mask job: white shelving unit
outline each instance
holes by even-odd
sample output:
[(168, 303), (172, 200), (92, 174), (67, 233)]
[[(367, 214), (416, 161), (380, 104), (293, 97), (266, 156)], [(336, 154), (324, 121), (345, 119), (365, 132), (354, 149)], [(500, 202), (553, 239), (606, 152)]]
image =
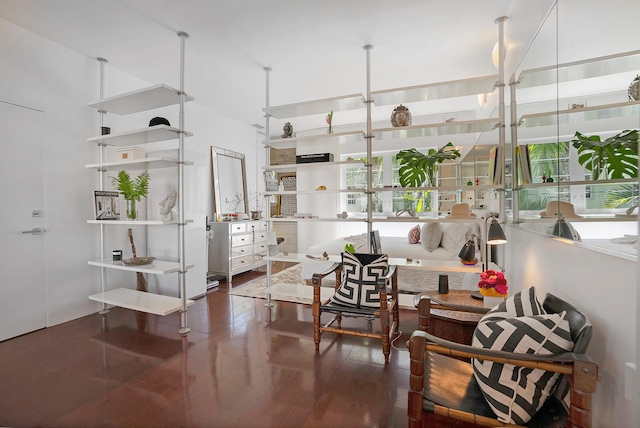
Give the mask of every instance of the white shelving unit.
[[(184, 43), (188, 35), (183, 32), (178, 32), (181, 42), (181, 67), (180, 90), (161, 84), (98, 100), (87, 105), (101, 112), (101, 126), (105, 114), (126, 115), (171, 106), (179, 105), (180, 117), (178, 128), (162, 125), (88, 138), (88, 143), (95, 143), (99, 149), (99, 163), (87, 164), (85, 168), (94, 169), (100, 174), (100, 190), (105, 190), (105, 171), (127, 170), (131, 171), (158, 168), (176, 168), (178, 177), (178, 197), (176, 207), (178, 219), (174, 221), (154, 220), (120, 220), (116, 221), (88, 220), (89, 224), (98, 224), (100, 228), (100, 259), (89, 261), (88, 265), (101, 267), (101, 292), (90, 296), (90, 300), (101, 302), (103, 306), (101, 313), (108, 313), (108, 306), (116, 306), (161, 315), (167, 315), (177, 311), (181, 312), (181, 326), (178, 333), (185, 335), (189, 332), (186, 315), (187, 307), (195, 302), (186, 298), (186, 286), (185, 279), (186, 271), (194, 266), (186, 263), (185, 257), (184, 226), (191, 221), (184, 218), (184, 166), (193, 163), (184, 161), (184, 138), (193, 135), (184, 130), (184, 103), (195, 99), (184, 92)], [(108, 228), (118, 225), (157, 226), (173, 226), (178, 228), (178, 261), (155, 260), (150, 264), (133, 266), (109, 259), (105, 255), (105, 238)], [(107, 291), (106, 270), (121, 270), (156, 275), (178, 274), (178, 297), (165, 296), (121, 287)], [(105, 161), (105, 147), (139, 145), (178, 139), (178, 158), (154, 157), (121, 161)], [(100, 96), (103, 97), (103, 69), (106, 59), (98, 58), (100, 65)]]
[[(433, 187), (401, 188), (388, 187), (374, 188), (372, 177), (373, 152), (389, 151), (388, 141), (394, 141), (406, 148), (410, 145), (409, 140), (446, 135), (496, 133), (495, 143), (504, 150), (504, 55), (500, 59), (500, 72), (496, 75), (376, 91), (371, 92), (370, 61), (371, 45), (366, 45), (366, 95), (349, 95), (280, 106), (269, 106), (269, 74), (272, 70), (266, 66), (266, 106), (263, 110), (266, 114), (265, 147), (266, 171), (305, 171), (321, 167), (329, 174), (333, 173), (333, 168), (344, 166), (344, 162), (322, 162), (315, 165), (270, 165), (270, 148), (302, 148), (304, 154), (314, 147), (322, 147), (324, 153), (327, 147), (338, 147), (342, 144), (350, 143), (352, 149), (362, 142), (362, 153), (366, 152), (366, 189), (329, 189), (322, 191), (298, 187), (295, 191), (267, 191), (264, 196), (283, 195), (326, 195), (332, 193), (364, 193), (366, 197), (366, 217), (342, 219), (334, 214), (333, 218), (314, 217), (306, 219), (275, 218), (268, 216), (269, 225), (273, 222), (366, 222), (369, 241), (373, 222), (415, 222), (418, 218), (378, 217), (372, 211), (372, 195), (390, 192), (420, 191), (461, 192), (472, 190), (487, 193), (492, 190), (504, 190), (504, 185), (475, 185), (471, 190), (464, 184), (454, 181), (451, 185)], [(497, 90), (500, 99), (497, 117), (469, 118), (461, 116), (461, 120), (445, 120), (435, 123), (427, 114), (418, 121), (426, 122), (402, 127), (372, 126), (372, 108), (384, 106), (386, 112), (390, 105), (413, 103), (422, 104), (462, 97), (476, 108), (479, 95), (491, 94)], [(363, 123), (350, 125), (348, 132), (324, 133), (319, 131), (299, 137), (270, 139), (270, 118), (288, 120), (302, 116), (324, 114), (363, 108)], [(500, 37), (501, 51), (504, 43), (503, 23), (506, 18), (502, 17), (495, 21), (500, 25)], [(270, 285), (270, 263), (267, 263), (267, 285)], [(459, 267), (457, 262), (449, 266), (445, 263), (440, 265), (445, 268)], [(434, 217), (433, 222), (442, 220)], [(442, 114), (450, 114), (445, 109)]]

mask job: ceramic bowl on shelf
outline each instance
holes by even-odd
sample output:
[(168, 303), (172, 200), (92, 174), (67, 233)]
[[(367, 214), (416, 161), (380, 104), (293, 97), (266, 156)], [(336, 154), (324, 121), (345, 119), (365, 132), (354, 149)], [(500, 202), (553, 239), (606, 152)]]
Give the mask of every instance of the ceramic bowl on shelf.
[(136, 266), (150, 264), (155, 260), (155, 257), (132, 257), (134, 258), (123, 259), (122, 261), (125, 265), (132, 266)]

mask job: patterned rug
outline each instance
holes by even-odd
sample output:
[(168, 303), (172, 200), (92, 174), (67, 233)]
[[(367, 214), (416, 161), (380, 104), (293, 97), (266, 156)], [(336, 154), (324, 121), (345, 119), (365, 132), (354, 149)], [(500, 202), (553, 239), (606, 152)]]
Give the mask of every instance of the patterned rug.
[[(271, 279), (272, 292), (271, 295), (272, 300), (287, 301), (297, 303), (308, 304), (312, 304), (313, 288), (311, 284), (307, 285), (301, 277), (301, 265), (297, 264), (282, 271), (272, 274)], [(250, 282), (237, 288), (232, 289), (228, 294), (265, 299), (267, 299), (266, 276)], [(308, 296), (301, 297), (293, 295), (287, 287), (280, 286), (280, 284), (295, 285), (303, 285), (308, 288)], [(327, 289), (330, 294), (335, 286), (335, 280), (328, 277), (323, 280), (323, 288)]]

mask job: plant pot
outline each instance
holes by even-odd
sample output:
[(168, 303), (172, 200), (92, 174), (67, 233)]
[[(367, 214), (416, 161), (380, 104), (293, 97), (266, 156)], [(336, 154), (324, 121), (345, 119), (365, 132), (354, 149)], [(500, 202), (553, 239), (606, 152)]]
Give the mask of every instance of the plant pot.
[(134, 199), (128, 199), (126, 200), (127, 212), (127, 219), (130, 220), (137, 220), (138, 218), (137, 201)]

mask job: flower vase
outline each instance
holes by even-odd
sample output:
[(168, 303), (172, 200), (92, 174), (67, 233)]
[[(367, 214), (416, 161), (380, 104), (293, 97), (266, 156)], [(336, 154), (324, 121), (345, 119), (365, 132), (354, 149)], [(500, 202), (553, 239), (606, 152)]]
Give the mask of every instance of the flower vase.
[(135, 199), (128, 199), (126, 200), (127, 212), (127, 219), (130, 220), (137, 220), (138, 216), (137, 206), (136, 201)]
[(255, 211), (251, 211), (251, 219), (254, 220), (259, 220), (261, 219), (261, 215), (262, 211), (257, 211), (257, 210)]
[(483, 306), (487, 308), (492, 308), (503, 302), (506, 299), (503, 297), (483, 296)]

